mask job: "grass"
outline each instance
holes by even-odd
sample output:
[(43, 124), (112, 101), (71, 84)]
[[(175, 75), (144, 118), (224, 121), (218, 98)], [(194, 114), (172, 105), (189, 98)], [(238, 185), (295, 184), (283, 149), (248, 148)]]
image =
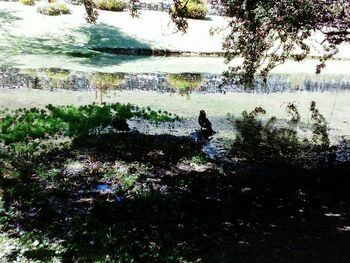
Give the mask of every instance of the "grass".
[(111, 128), (117, 130), (129, 130), (126, 120), (135, 117), (147, 119), (154, 122), (176, 121), (178, 117), (162, 111), (157, 112), (149, 108), (141, 108), (130, 104), (124, 105), (119, 103), (98, 105), (94, 104), (77, 107), (73, 106), (57, 106), (49, 105), (44, 109), (35, 108), (27, 109), (19, 109), (12, 111), (6, 110), (0, 111), (0, 144), (2, 147), (0, 153), (9, 155), (14, 154), (18, 157), (21, 156), (39, 155), (54, 149), (60, 149), (68, 147), (72, 140), (82, 138), (90, 133), (99, 133), (106, 129)]
[(122, 187), (127, 189), (132, 187), (136, 183), (138, 176), (136, 175), (128, 174), (124, 174), (121, 179)]

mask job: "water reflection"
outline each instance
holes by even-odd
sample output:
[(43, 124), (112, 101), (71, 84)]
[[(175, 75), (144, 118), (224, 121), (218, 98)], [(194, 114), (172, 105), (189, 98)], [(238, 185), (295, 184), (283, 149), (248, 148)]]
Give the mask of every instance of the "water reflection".
[(60, 89), (73, 90), (93, 90), (98, 89), (103, 90), (114, 89), (131, 90), (136, 89), (178, 93), (182, 95), (186, 95), (197, 92), (217, 93), (218, 92), (268, 93), (283, 92), (312, 92), (345, 91), (350, 90), (350, 75), (328, 75), (276, 74), (272, 74), (268, 79), (267, 83), (257, 82), (254, 89), (250, 90), (236, 84), (223, 85), (223, 80), (221, 75), (215, 74), (183, 73), (179, 74), (157, 73), (142, 73), (138, 74), (116, 73), (92, 72), (79, 72), (52, 68), (50, 69), (0, 69), (0, 87), (15, 88), (21, 88), (25, 87), (50, 90)]
[(339, 162), (343, 162), (350, 161), (350, 145), (349, 141), (346, 140), (344, 136), (341, 136), (339, 140), (338, 146), (336, 154), (336, 161)]

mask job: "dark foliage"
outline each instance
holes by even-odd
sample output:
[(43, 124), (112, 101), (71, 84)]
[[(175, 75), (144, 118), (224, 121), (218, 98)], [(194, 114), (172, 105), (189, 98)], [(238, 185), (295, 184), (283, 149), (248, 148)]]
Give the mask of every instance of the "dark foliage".
[(274, 116), (264, 123), (258, 116), (260, 114), (266, 114), (265, 110), (259, 107), (250, 113), (244, 111), (241, 117), (235, 120), (234, 123), (238, 133), (235, 141), (232, 147), (231, 153), (236, 157), (241, 157), (260, 162), (272, 163), (275, 165), (279, 163), (287, 165), (306, 167), (311, 167), (328, 165), (334, 157), (335, 148), (330, 146), (327, 130), (327, 123), (325, 119), (316, 108), (316, 103), (312, 101), (310, 110), (311, 112), (311, 122), (309, 126), (304, 128), (310, 130), (312, 134), (311, 140), (307, 138), (301, 138), (297, 128), (300, 126), (300, 115), (295, 105), (291, 103), (287, 105), (286, 109), (292, 118), (285, 124), (278, 124), (277, 120)]
[(267, 0), (236, 0), (232, 1), (222, 0), (221, 2), (225, 7), (226, 15), (232, 19), (229, 24), (230, 32), (223, 44), (226, 51), (225, 57), (228, 63), (234, 58), (238, 56), (244, 59), (242, 65), (236, 67), (232, 67), (225, 75), (229, 77), (238, 73), (242, 74), (241, 83), (253, 86), (254, 84), (255, 75), (258, 74), (266, 80), (267, 73), (273, 68), (289, 59), (300, 61), (306, 58), (310, 53), (311, 48), (309, 40), (312, 35), (321, 33), (322, 38), (320, 47), (323, 48), (323, 54), (316, 70), (318, 74), (325, 65), (325, 61), (334, 56), (337, 52), (337, 45), (345, 42), (349, 42), (350, 10), (350, 5), (349, 1), (343, 0), (310, 0), (306, 1), (302, 0), (281, 0), (277, 1)]

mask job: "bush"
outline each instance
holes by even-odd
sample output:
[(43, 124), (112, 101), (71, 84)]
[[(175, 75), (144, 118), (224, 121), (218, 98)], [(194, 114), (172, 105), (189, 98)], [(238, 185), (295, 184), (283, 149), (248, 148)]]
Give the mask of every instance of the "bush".
[(315, 104), (313, 101), (310, 108), (311, 114), (311, 124), (308, 128), (312, 133), (312, 139), (302, 138), (298, 135), (297, 130), (300, 123), (300, 116), (294, 104), (290, 103), (287, 106), (287, 111), (292, 117), (286, 126), (281, 126), (275, 117), (270, 118), (266, 123), (256, 117), (260, 114), (265, 114), (265, 110), (259, 107), (250, 113), (244, 111), (241, 117), (236, 119), (234, 122), (237, 132), (237, 137), (232, 147), (231, 152), (234, 157), (245, 158), (249, 160), (272, 163), (276, 164), (280, 163), (305, 167), (310, 167), (324, 163), (332, 156), (334, 150), (329, 144), (329, 140), (327, 132), (327, 124), (324, 118), (316, 108)]
[(63, 14), (70, 14), (70, 11), (68, 7), (63, 3), (50, 3), (42, 7), (39, 7), (37, 11), (42, 14), (46, 15), (55, 16)]
[(207, 8), (204, 2), (200, 0), (192, 0), (188, 2), (187, 7), (187, 11), (188, 13), (186, 17), (188, 18), (197, 19), (202, 19), (206, 16), (207, 12)]
[(34, 0), (20, 0), (19, 2), (23, 4), (23, 5), (27, 5), (31, 6), (35, 5), (35, 4)]
[[(202, 0), (189, 0), (187, 3), (179, 13), (185, 17), (185, 18), (196, 19), (204, 19), (206, 15), (208, 10), (205, 4)], [(171, 10), (172, 13), (176, 12), (175, 11), (174, 6)], [(185, 5), (186, 1), (186, 0), (183, 1), (183, 5)]]
[(126, 7), (126, 3), (124, 1), (120, 0), (98, 0), (97, 5), (98, 8), (102, 10), (115, 11), (119, 12), (123, 11)]

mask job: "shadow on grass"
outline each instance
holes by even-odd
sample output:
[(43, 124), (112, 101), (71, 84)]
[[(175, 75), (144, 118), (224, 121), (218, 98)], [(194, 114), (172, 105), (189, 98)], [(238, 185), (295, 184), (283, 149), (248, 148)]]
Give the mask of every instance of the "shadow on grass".
[(12, 14), (15, 12), (12, 10), (3, 9), (1, 10), (0, 11), (0, 25), (2, 26), (7, 24), (11, 24), (16, 21), (21, 20), (23, 19), (19, 16)]
[[(19, 16), (17, 16), (13, 10), (2, 9), (1, 11), (0, 9), (0, 33), (4, 39), (8, 40), (9, 39), (7, 36), (9, 33), (10, 27), (13, 27), (13, 23), (17, 21), (23, 19)], [(16, 62), (12, 60), (12, 59), (8, 57), (8, 51), (6, 47), (5, 47), (2, 51), (0, 47), (0, 66), (5, 68), (10, 67), (14, 67), (16, 66)]]
[(109, 47), (113, 48), (113, 47), (136, 48), (151, 48), (148, 44), (143, 42), (119, 30), (119, 28), (103, 23), (99, 23), (87, 26), (83, 26), (76, 30), (75, 33), (82, 34), (88, 38), (86, 46), (90, 48), (99, 47)]
[(188, 158), (200, 151), (201, 145), (186, 137), (181, 137), (170, 135), (147, 135), (137, 132), (133, 132), (129, 133), (121, 133), (116, 136), (115, 134), (107, 134), (99, 136), (86, 137), (82, 140), (76, 142), (76, 147), (93, 150), (89, 154), (95, 158), (101, 160), (113, 160), (118, 159), (131, 162), (134, 161), (153, 164), (158, 166), (161, 165), (168, 169), (169, 169), (183, 158)]
[[(8, 219), (7, 226), (8, 230), (15, 228), (34, 233), (40, 240), (45, 238), (62, 240), (65, 249), (61, 256), (64, 262), (132, 262), (220, 262), (335, 262), (349, 262), (350, 237), (346, 226), (350, 226), (349, 207), (349, 164), (322, 170), (306, 170), (298, 169), (285, 171), (281, 168), (266, 167), (257, 169), (240, 168), (224, 174), (214, 165), (207, 165), (205, 170), (181, 169), (176, 165), (184, 158), (189, 159), (199, 153), (200, 146), (183, 137), (165, 136), (150, 136), (139, 134), (122, 133), (117, 135), (102, 135), (97, 138), (90, 137), (77, 143), (69, 152), (52, 155), (36, 164), (17, 168), (17, 176), (8, 177), (4, 170), (0, 181), (7, 212), (11, 206), (16, 212), (14, 217)], [(146, 164), (150, 169), (140, 172), (135, 188), (113, 193), (95, 191), (96, 186), (104, 174), (97, 169), (94, 173), (66, 174), (63, 167), (67, 159), (78, 161), (88, 160), (93, 167), (98, 162), (111, 165), (115, 162), (138, 163)], [(37, 174), (37, 166), (44, 164), (48, 170), (55, 168), (60, 171), (56, 176), (45, 180)], [(34, 249), (26, 255), (32, 259), (48, 260), (53, 250), (48, 250), (43, 255)]]
[[(150, 48), (148, 44), (142, 42), (137, 39), (122, 32), (116, 27), (103, 23), (99, 23), (95, 25), (84, 26), (72, 31), (67, 31), (64, 37), (51, 34), (43, 35), (35, 37), (29, 37), (12, 35), (11, 32), (7, 32), (8, 49), (16, 54), (31, 55), (64, 55), (76, 59), (76, 63), (80, 63), (82, 65), (86, 65), (99, 67), (113, 65), (118, 65), (118, 64), (144, 58), (141, 56), (117, 56), (94, 51), (91, 49), (95, 47), (133, 47)], [(83, 42), (80, 40), (87, 38), (87, 40)], [(3, 16), (8, 20), (7, 16)]]

